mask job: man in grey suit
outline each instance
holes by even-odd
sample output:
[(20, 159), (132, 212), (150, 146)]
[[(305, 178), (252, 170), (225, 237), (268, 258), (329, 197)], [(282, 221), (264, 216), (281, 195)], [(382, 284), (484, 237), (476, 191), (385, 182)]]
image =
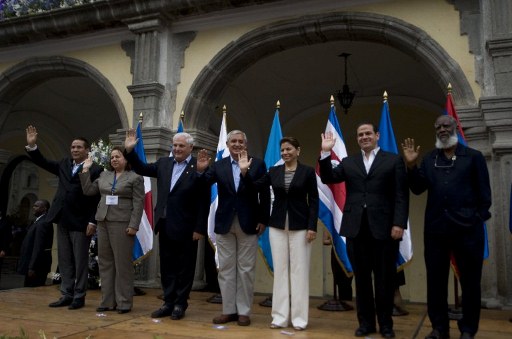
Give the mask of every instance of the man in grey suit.
[[(70, 148), (71, 157), (55, 161), (47, 159), (43, 156), (36, 144), (37, 140), (37, 129), (33, 126), (28, 126), (26, 130), (27, 145), (26, 150), (32, 161), (40, 167), (57, 176), (59, 180), (58, 188), (51, 206), (46, 217), (47, 222), (58, 223), (57, 232), (58, 258), (59, 268), (62, 279), (60, 289), (62, 296), (58, 301), (49, 304), (50, 307), (67, 307), (72, 310), (82, 308), (85, 304), (85, 298), (87, 286), (89, 249), (90, 237), (96, 230), (96, 222), (94, 217), (100, 196), (84, 196), (78, 174), (82, 171), (83, 163), (88, 156), (90, 146), (88, 140), (81, 137), (73, 139)], [(98, 178), (102, 170), (99, 165), (93, 164), (90, 169), (91, 180)]]
[(354, 270), (356, 289), (356, 301), (359, 326), (355, 332), (356, 337), (365, 337), (376, 331), (375, 316), (377, 316), (381, 335), (385, 338), (395, 338), (392, 316), (396, 269), (395, 263), (400, 240), (407, 225), (409, 198), (409, 193), (404, 162), (400, 156), (380, 150), (377, 144), (380, 135), (372, 123), (361, 123), (357, 129), (357, 141), (362, 151), (342, 159), (340, 164), (334, 167), (331, 163), (331, 151), (336, 141), (331, 132), (322, 135), (322, 153), (319, 162), (321, 179), (324, 184), (346, 182), (346, 197), (340, 234), (347, 238), (347, 251)]

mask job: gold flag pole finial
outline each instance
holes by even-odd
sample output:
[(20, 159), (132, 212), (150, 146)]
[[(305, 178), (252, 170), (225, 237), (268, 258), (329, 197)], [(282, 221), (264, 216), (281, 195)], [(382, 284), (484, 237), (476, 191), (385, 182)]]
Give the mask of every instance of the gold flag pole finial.
[(226, 114), (227, 108), (225, 104), (223, 107), (223, 114)]
[(388, 99), (388, 96), (387, 91), (384, 91), (383, 96), (383, 100), (385, 103)]
[(448, 83), (447, 90), (448, 93), (450, 94), (452, 91), (452, 87), (451, 83)]
[(334, 104), (334, 98), (332, 94), (330, 97), (330, 105), (333, 106)]
[(138, 118), (139, 122), (140, 123), (142, 124), (143, 118), (143, 114), (141, 111), (139, 114), (139, 120)]
[(184, 111), (182, 111), (180, 115), (180, 117), (183, 121), (184, 115)]
[(280, 109), (280, 102), (281, 101), (277, 100), (276, 107), (276, 109)]

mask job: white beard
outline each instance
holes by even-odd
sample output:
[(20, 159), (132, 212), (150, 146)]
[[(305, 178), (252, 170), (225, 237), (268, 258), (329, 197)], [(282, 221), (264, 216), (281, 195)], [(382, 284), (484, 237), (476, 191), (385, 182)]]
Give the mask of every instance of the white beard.
[(458, 138), (455, 132), (454, 134), (449, 137), (449, 139), (445, 142), (441, 141), (436, 135), (436, 140), (435, 147), (439, 149), (445, 149), (450, 148), (458, 144)]

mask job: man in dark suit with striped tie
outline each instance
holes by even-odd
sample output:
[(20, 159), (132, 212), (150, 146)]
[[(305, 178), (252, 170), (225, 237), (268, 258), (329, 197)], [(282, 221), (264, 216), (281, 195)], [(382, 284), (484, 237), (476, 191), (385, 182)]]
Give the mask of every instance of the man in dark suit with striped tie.
[[(88, 277), (88, 254), (91, 235), (96, 231), (95, 213), (100, 196), (84, 196), (78, 174), (82, 169), (82, 164), (88, 156), (90, 145), (87, 139), (80, 137), (73, 139), (70, 148), (70, 156), (57, 161), (46, 159), (37, 146), (37, 129), (33, 126), (28, 126), (26, 130), (27, 145), (26, 150), (30, 158), (35, 164), (58, 177), (58, 188), (51, 206), (46, 217), (47, 222), (57, 223), (58, 264), (62, 279), (60, 289), (62, 296), (58, 301), (50, 303), (49, 307), (62, 307), (67, 306), (71, 310), (82, 308), (85, 304), (85, 299)], [(97, 179), (103, 169), (97, 164), (93, 164), (89, 170), (92, 180)]]

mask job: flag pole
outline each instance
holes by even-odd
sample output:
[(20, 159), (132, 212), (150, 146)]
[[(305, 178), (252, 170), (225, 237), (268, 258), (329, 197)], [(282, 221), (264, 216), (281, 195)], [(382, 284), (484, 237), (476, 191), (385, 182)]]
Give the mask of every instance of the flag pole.
[[(348, 311), (353, 310), (353, 307), (349, 304), (339, 299), (338, 294), (338, 284), (335, 278), (335, 273), (333, 270), (333, 299), (327, 301), (316, 307), (320, 310), (329, 311)], [(324, 229), (323, 240), (323, 244), (327, 246), (331, 244), (331, 263), (332, 261), (332, 256), (335, 255), (333, 249), (334, 243), (329, 232)], [(335, 101), (332, 94), (330, 97), (330, 108), (334, 107)]]

